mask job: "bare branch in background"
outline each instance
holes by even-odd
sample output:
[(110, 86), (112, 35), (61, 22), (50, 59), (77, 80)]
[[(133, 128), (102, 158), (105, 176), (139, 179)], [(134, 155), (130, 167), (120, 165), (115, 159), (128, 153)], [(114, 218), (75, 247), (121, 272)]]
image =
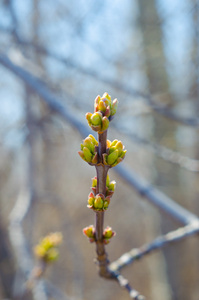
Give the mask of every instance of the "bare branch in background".
[(131, 299), (138, 300), (145, 300), (145, 297), (142, 295), (136, 290), (132, 288), (127, 279), (122, 276), (124, 275), (122, 275), (117, 271), (113, 271), (111, 270), (113, 275), (115, 276), (118, 282), (121, 287), (126, 289), (128, 292)]
[[(26, 281), (28, 279), (34, 266), (33, 256), (30, 254), (29, 247), (27, 244), (23, 230), (22, 223), (30, 208), (31, 204), (31, 195), (28, 191), (24, 192), (20, 195), (19, 195), (15, 205), (11, 213), (10, 218), (10, 223), (9, 230), (10, 238), (14, 251), (15, 249), (16, 258), (18, 263), (18, 267), (22, 272), (22, 273)], [(40, 283), (33, 286), (33, 294), (35, 300), (46, 300), (47, 298), (42, 280)], [(26, 293), (26, 285), (20, 286), (20, 290), (14, 291), (16, 297), (22, 297), (23, 294)], [(19, 286), (16, 287), (19, 289)]]
[(180, 228), (174, 231), (172, 231), (164, 235), (160, 236), (150, 243), (146, 244), (139, 248), (134, 248), (128, 252), (124, 254), (118, 259), (110, 264), (109, 269), (115, 272), (116, 272), (128, 265), (148, 254), (155, 251), (155, 250), (163, 248), (165, 246), (178, 241), (199, 233), (199, 218), (198, 221), (194, 221), (190, 224), (186, 226)]
[(198, 220), (198, 217), (177, 203), (162, 192), (157, 189), (151, 184), (146, 181), (133, 171), (126, 167), (122, 166), (116, 166), (116, 170), (121, 177), (136, 190), (139, 194), (147, 199), (153, 204), (168, 215), (169, 216), (173, 218), (173, 220), (185, 225), (189, 224), (193, 221)]
[(130, 130), (126, 128), (122, 129), (121, 126), (119, 129), (119, 126), (115, 126), (116, 130), (124, 134), (137, 143), (141, 145), (143, 145), (147, 146), (149, 150), (150, 150), (159, 157), (171, 163), (178, 165), (183, 168), (189, 171), (194, 172), (199, 172), (199, 160), (189, 158), (189, 157), (182, 155), (182, 154), (171, 149), (166, 147), (150, 141), (142, 137), (141, 137), (135, 133), (130, 132)]
[(181, 116), (170, 109), (165, 105), (160, 105), (153, 99), (152, 95), (146, 94), (133, 88), (129, 87), (118, 81), (113, 80), (109, 78), (102, 76), (95, 71), (90, 69), (78, 66), (75, 62), (70, 59), (64, 58), (57, 54), (31, 42), (20, 39), (18, 42), (22, 45), (28, 47), (34, 48), (35, 50), (43, 55), (46, 55), (64, 64), (68, 67), (73, 68), (77, 70), (81, 73), (96, 79), (107, 84), (108, 84), (116, 89), (121, 91), (132, 97), (137, 97), (145, 100), (148, 105), (156, 112), (165, 117), (183, 125), (194, 127), (199, 127), (199, 118), (185, 117)]

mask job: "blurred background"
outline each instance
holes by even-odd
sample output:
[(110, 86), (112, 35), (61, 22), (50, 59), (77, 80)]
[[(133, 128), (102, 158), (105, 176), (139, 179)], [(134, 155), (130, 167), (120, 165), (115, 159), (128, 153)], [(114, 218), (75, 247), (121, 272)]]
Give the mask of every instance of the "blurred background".
[[(60, 100), (83, 124), (87, 126), (85, 115), (87, 111), (93, 112), (93, 102), (96, 96), (107, 92), (119, 101), (118, 111), (110, 127), (108, 138), (122, 140), (128, 151), (124, 163), (181, 205), (198, 215), (199, 175), (199, 139), (196, 119), (199, 113), (199, 0), (193, 0), (116, 0), (80, 1), (48, 0), (0, 0), (0, 57), (7, 57), (14, 63), (43, 81), (44, 86)], [(24, 295), (20, 294), (30, 267), (20, 250), (21, 236), (15, 233), (11, 222), (16, 214), (21, 215), (27, 254), (31, 261), (33, 256), (32, 248), (44, 236), (50, 232), (62, 231), (64, 239), (60, 252), (60, 260), (46, 270), (45, 278), (73, 299), (84, 300), (127, 300), (130, 296), (116, 283), (99, 278), (94, 263), (95, 249), (82, 234), (82, 228), (94, 223), (94, 213), (86, 207), (92, 179), (95, 175), (95, 169), (81, 160), (77, 153), (83, 138), (75, 128), (56, 113), (32, 90), (10, 70), (4, 67), (0, 59), (0, 283), (0, 299), (36, 299), (31, 293)], [(132, 285), (150, 300), (199, 300), (199, 270), (198, 241), (195, 236), (147, 256), (122, 272)], [(105, 226), (109, 225), (118, 233), (106, 248), (111, 262), (132, 248), (151, 241), (159, 235), (175, 229), (180, 225), (139, 196), (112, 168), (109, 173), (111, 180), (116, 180), (117, 186), (109, 209), (105, 215)], [(23, 211), (27, 203), (30, 198), (27, 215)]]

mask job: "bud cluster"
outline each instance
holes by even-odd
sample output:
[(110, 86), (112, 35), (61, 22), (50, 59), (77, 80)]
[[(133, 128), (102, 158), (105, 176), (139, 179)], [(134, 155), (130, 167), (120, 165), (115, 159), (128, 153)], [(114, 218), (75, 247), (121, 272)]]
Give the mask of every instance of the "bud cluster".
[[(91, 134), (85, 139), (81, 145), (81, 151), (78, 152), (81, 158), (91, 165), (95, 165), (97, 172), (97, 177), (92, 178), (92, 191), (88, 196), (88, 203), (87, 207), (94, 210), (98, 217), (104, 215), (100, 212), (106, 211), (110, 203), (110, 199), (114, 193), (116, 182), (110, 180), (109, 176), (107, 175), (108, 169), (115, 166), (125, 158), (126, 151), (122, 142), (117, 140), (111, 141), (107, 140), (107, 136), (106, 131), (109, 127), (109, 123), (113, 118), (116, 112), (118, 104), (117, 99), (111, 100), (111, 96), (107, 93), (104, 93), (102, 97), (97, 96), (94, 103), (94, 113), (87, 112), (86, 117), (89, 126), (95, 131), (98, 132), (99, 143)], [(95, 242), (98, 244), (99, 241), (105, 244), (109, 243), (111, 238), (115, 235), (111, 227), (107, 227), (104, 231), (102, 237), (103, 219), (100, 217), (100, 222), (97, 223), (96, 229), (91, 225), (83, 229), (83, 233), (89, 238), (90, 242)], [(98, 230), (100, 233), (100, 237), (98, 237)], [(98, 179), (101, 184), (98, 185)], [(105, 187), (105, 179), (106, 181), (106, 190)]]
[(116, 112), (118, 104), (118, 103), (117, 99), (111, 100), (111, 96), (107, 93), (104, 93), (102, 97), (98, 95), (95, 100), (94, 107), (94, 113), (88, 113), (86, 114), (86, 118), (90, 127), (93, 129), (91, 130), (97, 131), (99, 134), (104, 132), (104, 131), (108, 129), (109, 123), (113, 117)]
[(59, 253), (57, 248), (62, 242), (62, 234), (59, 232), (55, 232), (57, 233), (52, 233), (42, 239), (38, 245), (34, 248), (35, 255), (46, 262), (50, 262), (54, 261), (58, 259)]
[(93, 225), (91, 225), (89, 226), (84, 228), (83, 231), (84, 235), (86, 235), (89, 239), (89, 240), (92, 244), (95, 240), (95, 230)]
[[(89, 241), (92, 243), (96, 241), (95, 233), (95, 229), (93, 225), (91, 225), (89, 226), (84, 228), (83, 231), (84, 235), (88, 237)], [(108, 244), (109, 243), (111, 238), (117, 234), (113, 231), (111, 227), (107, 226), (104, 231), (103, 234), (103, 242), (104, 244)]]
[(96, 195), (93, 195), (95, 194), (91, 192), (88, 197), (88, 207), (94, 210), (101, 211), (106, 210), (108, 208), (110, 201), (110, 196), (105, 197), (104, 195), (100, 193)]
[[(106, 198), (107, 196), (112, 197), (113, 194), (115, 189), (116, 184), (116, 180), (115, 182), (114, 180), (110, 182), (109, 174), (108, 176), (107, 174), (106, 185)], [(92, 177), (92, 189), (95, 195), (96, 195), (97, 182), (97, 178), (96, 175), (93, 179)]]
[(116, 235), (116, 232), (113, 231), (111, 227), (107, 226), (103, 233), (103, 240), (104, 244), (108, 244), (109, 243), (111, 238)]
[(104, 153), (103, 156), (103, 161), (105, 165), (110, 165), (108, 166), (113, 167), (115, 166), (123, 160), (127, 151), (128, 150), (124, 150), (124, 146), (122, 142), (115, 139), (113, 142), (107, 140), (107, 153)]
[(89, 163), (93, 164), (97, 164), (98, 160), (97, 148), (98, 144), (97, 140), (95, 139), (93, 135), (90, 134), (87, 138), (84, 139), (82, 144), (81, 145), (81, 151), (78, 152), (78, 153), (82, 159)]

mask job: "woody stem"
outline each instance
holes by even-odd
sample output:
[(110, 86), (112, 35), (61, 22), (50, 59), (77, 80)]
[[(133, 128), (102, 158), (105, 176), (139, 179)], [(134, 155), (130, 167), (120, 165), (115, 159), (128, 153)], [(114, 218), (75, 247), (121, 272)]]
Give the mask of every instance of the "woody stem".
[[(105, 246), (103, 242), (103, 237), (104, 217), (104, 211), (96, 211), (95, 220), (95, 224), (96, 244), (96, 248), (97, 258), (99, 265), (99, 275), (108, 278), (112, 277), (111, 276), (110, 272), (108, 272), (107, 266), (109, 262), (107, 256), (107, 254), (105, 250)], [(107, 133), (107, 131), (106, 131), (101, 134), (98, 134), (99, 147), (98, 148), (99, 162), (100, 164), (96, 166), (97, 178), (97, 185), (96, 194), (100, 193), (104, 195), (105, 198), (106, 194), (106, 180), (109, 167), (103, 164), (103, 153), (106, 153)]]

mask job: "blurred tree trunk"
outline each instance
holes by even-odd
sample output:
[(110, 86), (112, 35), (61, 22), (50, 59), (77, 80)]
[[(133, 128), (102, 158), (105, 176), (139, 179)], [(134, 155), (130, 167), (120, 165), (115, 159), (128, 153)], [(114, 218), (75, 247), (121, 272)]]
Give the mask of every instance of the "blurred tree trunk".
[(161, 94), (166, 93), (166, 99), (164, 99), (162, 95), (162, 101), (166, 100), (167, 104), (173, 103), (172, 102), (168, 93), (168, 87), (169, 89), (167, 73), (165, 67), (166, 63), (162, 41), (161, 25), (160, 20), (157, 13), (155, 2), (155, 0), (142, 0), (138, 1), (140, 12), (140, 18), (139, 22), (142, 33), (143, 39), (143, 47), (146, 63), (145, 65), (146, 69), (146, 74), (148, 79), (149, 89), (150, 93), (154, 96), (154, 94), (160, 94), (158, 98), (160, 100)]
[[(148, 91), (156, 100), (156, 94), (158, 97), (158, 101), (168, 105), (172, 104), (172, 100), (168, 92), (168, 79), (165, 67), (165, 58), (162, 43), (162, 37), (159, 18), (157, 12), (154, 0), (141, 0), (138, 1), (140, 13), (139, 20), (143, 41), (143, 51), (145, 62), (145, 70), (148, 81)], [(161, 299), (171, 299), (170, 294), (170, 289), (168, 283), (172, 279), (166, 271), (164, 261), (164, 256), (159, 255), (153, 261), (153, 268), (151, 268), (151, 281), (153, 298), (161, 297)], [(160, 142), (163, 135), (169, 131), (173, 130), (173, 127), (166, 121), (154, 114), (153, 118), (151, 120), (154, 130), (154, 137)], [(155, 179), (155, 185), (164, 185), (164, 173), (161, 172), (161, 163), (156, 160), (154, 164), (157, 170), (157, 176)], [(165, 221), (161, 222), (161, 218), (156, 217), (150, 220), (152, 224), (148, 227), (161, 229), (161, 226), (165, 227)], [(161, 287), (162, 284), (162, 290), (157, 291), (156, 284), (158, 279)], [(167, 263), (170, 263), (166, 256)], [(159, 230), (156, 229), (157, 235)]]
[(0, 268), (0, 296), (4, 298), (11, 298), (12, 296), (12, 290), (15, 272), (14, 263), (11, 251), (11, 246), (9, 242), (7, 231), (7, 229), (3, 223), (1, 216), (0, 218)]
[[(165, 64), (166, 64), (162, 40), (161, 23), (157, 11), (155, 0), (143, 0), (138, 1), (140, 8), (140, 21), (143, 37), (144, 52), (146, 59), (146, 71), (148, 79), (149, 91), (152, 96), (158, 94), (158, 101), (172, 105), (172, 98), (169, 92), (169, 88), (168, 77)], [(196, 299), (192, 297), (192, 279), (188, 279), (190, 270), (188, 262), (190, 260), (187, 254), (189, 250), (194, 254), (192, 242), (186, 241), (188, 242), (172, 247), (168, 247), (163, 251), (167, 266), (167, 279), (172, 290), (172, 299), (178, 299), (182, 300), (189, 299)], [(155, 179), (154, 184), (158, 186), (170, 195), (182, 205), (187, 199), (183, 201), (181, 198), (182, 189), (179, 193), (178, 188), (180, 184), (179, 175), (179, 169), (175, 165), (171, 165), (155, 157), (155, 166), (157, 171), (157, 175)], [(177, 146), (175, 142), (175, 137), (176, 127), (175, 123), (154, 114), (154, 136), (160, 144), (164, 139), (169, 147), (175, 149)], [(164, 233), (175, 228), (168, 218), (162, 217), (161, 226)], [(169, 294), (167, 299), (170, 299)]]

